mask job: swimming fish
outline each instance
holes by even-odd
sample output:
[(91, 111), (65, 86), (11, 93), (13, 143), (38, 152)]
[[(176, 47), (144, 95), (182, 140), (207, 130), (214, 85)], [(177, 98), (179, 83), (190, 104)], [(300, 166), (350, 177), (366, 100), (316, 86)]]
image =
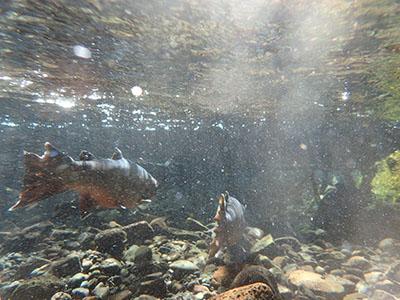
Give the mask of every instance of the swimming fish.
[(159, 183), (146, 170), (137, 164), (124, 158), (121, 151), (116, 147), (111, 159), (96, 159), (94, 155), (87, 151), (82, 151), (78, 161), (60, 151), (48, 142), (44, 144), (45, 151), (42, 156), (29, 152), (24, 151), (24, 160), (25, 174), (23, 180), (23, 188), (19, 195), (19, 201), (9, 209), (11, 211), (31, 204), (57, 194), (70, 190), (78, 192), (80, 196), (80, 210), (82, 216), (97, 206), (105, 208), (132, 208), (139, 204), (142, 200), (152, 198), (155, 194)]
[(215, 235), (211, 243), (209, 253), (209, 258), (218, 257), (224, 248), (238, 246), (238, 242), (243, 238), (243, 234), (246, 227), (246, 223), (244, 215), (245, 207), (235, 198), (231, 196), (226, 192), (220, 195), (218, 199), (219, 205), (214, 219), (217, 223), (214, 233)]

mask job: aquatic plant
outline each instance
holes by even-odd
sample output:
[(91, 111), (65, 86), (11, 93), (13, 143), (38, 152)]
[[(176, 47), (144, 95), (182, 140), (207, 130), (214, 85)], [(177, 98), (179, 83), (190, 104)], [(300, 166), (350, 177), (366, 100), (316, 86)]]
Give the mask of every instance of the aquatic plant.
[(371, 183), (372, 191), (375, 195), (377, 199), (393, 203), (397, 203), (400, 199), (400, 151), (397, 150), (382, 160), (377, 163), (377, 170), (376, 174)]
[(400, 77), (400, 55), (397, 54), (379, 61), (373, 65), (373, 78), (371, 82), (379, 90), (379, 95), (374, 103), (370, 106), (378, 118), (389, 121), (396, 121), (400, 120), (400, 88), (398, 84), (398, 81)]

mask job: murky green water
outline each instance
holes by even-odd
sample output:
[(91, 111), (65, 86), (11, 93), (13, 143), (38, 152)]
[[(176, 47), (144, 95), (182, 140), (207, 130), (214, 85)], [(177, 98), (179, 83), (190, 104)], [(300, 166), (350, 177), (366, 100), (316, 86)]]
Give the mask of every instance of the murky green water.
[[(196, 0), (131, 1), (125, 0), (51, 1), (3, 0), (0, 7), (0, 299), (50, 299), (55, 292), (63, 291), (80, 300), (87, 293), (100, 299), (134, 299), (143, 293), (165, 299), (206, 299), (230, 286), (212, 281), (213, 268), (207, 256), (219, 195), (227, 190), (245, 206), (247, 225), (262, 229), (267, 237), (253, 236), (253, 231), (246, 231), (246, 245), (239, 249), (225, 249), (231, 257), (246, 257), (248, 263), (270, 269), (286, 299), (294, 299), (296, 291), (308, 299), (339, 299), (356, 292), (371, 299), (393, 299), (399, 296), (398, 254), (400, 217), (398, 206), (400, 191), (399, 159), (400, 121), (400, 2), (393, 0), (316, 1), (254, 0), (250, 1)], [(98, 158), (109, 158), (117, 146), (126, 158), (141, 165), (158, 180), (159, 186), (153, 200), (131, 209), (94, 209), (86, 219), (81, 219), (77, 192), (53, 195), (31, 207), (9, 212), (24, 187), (24, 150), (42, 155), (47, 141), (77, 160), (81, 150), (88, 150)], [(289, 273), (299, 269), (331, 276), (345, 291), (302, 290), (297, 279), (316, 275)], [(106, 194), (121, 182), (110, 175), (101, 186), (101, 195)], [(150, 234), (146, 225), (135, 234), (129, 224), (143, 221), (151, 224)], [(115, 239), (116, 254), (101, 243)], [(270, 250), (268, 233), (275, 238), (276, 250)], [(226, 259), (212, 264), (230, 266)]]

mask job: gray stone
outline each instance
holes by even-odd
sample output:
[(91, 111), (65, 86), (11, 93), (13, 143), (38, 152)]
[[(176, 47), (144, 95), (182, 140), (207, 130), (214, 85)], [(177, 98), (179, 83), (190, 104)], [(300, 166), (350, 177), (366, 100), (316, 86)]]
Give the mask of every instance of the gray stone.
[(385, 252), (392, 253), (396, 253), (396, 252), (398, 248), (394, 239), (390, 238), (386, 238), (379, 242), (378, 247), (380, 249)]
[(120, 292), (119, 292), (116, 294), (111, 296), (110, 299), (111, 300), (127, 300), (131, 299), (132, 293), (130, 290), (124, 290)]
[(273, 257), (277, 256), (281, 253), (280, 252), (277, 246), (274, 241), (273, 237), (269, 234), (264, 237), (256, 242), (250, 250), (251, 254), (260, 254), (265, 255), (269, 257)]
[(92, 247), (95, 243), (94, 242), (95, 236), (93, 233), (87, 232), (82, 232), (79, 236), (77, 240), (79, 243), (82, 249), (88, 249)]
[(367, 300), (368, 298), (368, 296), (364, 294), (356, 293), (352, 293), (347, 295), (342, 299), (345, 300)]
[(289, 283), (297, 287), (298, 288), (302, 287), (310, 290), (317, 295), (325, 297), (338, 299), (344, 295), (345, 289), (339, 282), (336, 277), (331, 275), (324, 277), (316, 273), (302, 270), (296, 270), (289, 273), (288, 278)]
[(176, 261), (171, 263), (170, 266), (172, 269), (177, 270), (186, 271), (190, 273), (193, 272), (198, 271), (199, 269), (193, 262), (186, 260), (178, 260)]
[(88, 274), (81, 273), (77, 273), (69, 279), (68, 284), (71, 288), (79, 287), (83, 281), (88, 280), (89, 276)]
[(77, 297), (82, 298), (87, 297), (89, 294), (89, 289), (80, 287), (78, 288), (76, 288), (72, 290), (72, 294)]
[(351, 268), (357, 268), (363, 270), (369, 269), (371, 266), (370, 262), (365, 258), (361, 256), (351, 256), (353, 257), (349, 258), (345, 265), (350, 267)]
[(77, 234), (73, 231), (72, 230), (54, 229), (49, 237), (56, 240), (67, 240)]
[(20, 283), (12, 293), (9, 299), (12, 300), (35, 299), (49, 299), (58, 291), (62, 288), (62, 283), (54, 277), (46, 276), (47, 277), (39, 277), (31, 280), (27, 280)]
[(100, 270), (105, 274), (109, 276), (115, 275), (119, 275), (121, 270), (122, 266), (121, 262), (113, 258), (109, 258), (101, 262), (100, 269)]
[(128, 245), (136, 244), (141, 245), (145, 240), (150, 239), (154, 236), (154, 231), (152, 227), (148, 222), (144, 221), (140, 221), (123, 227), (123, 229), (127, 234), (127, 241)]
[(69, 276), (70, 275), (75, 274), (81, 271), (81, 267), (80, 260), (79, 256), (75, 255), (70, 255), (66, 257), (53, 262), (50, 266), (50, 272), (56, 276), (59, 277)]
[(373, 296), (369, 297), (369, 300), (398, 300), (398, 298), (391, 294), (382, 290), (375, 290), (372, 295)]
[(364, 274), (365, 281), (369, 284), (374, 284), (379, 281), (383, 279), (384, 278), (384, 274), (381, 272), (376, 271), (372, 271)]
[(394, 280), (400, 282), (400, 262), (398, 262), (391, 266), (387, 273), (387, 274), (389, 278)]
[(297, 239), (293, 237), (287, 236), (289, 237), (282, 237), (275, 239), (275, 242), (277, 245), (286, 244), (290, 245), (294, 251), (298, 251), (297, 252), (301, 250), (301, 244), (298, 239)]
[(135, 260), (136, 252), (139, 247), (140, 246), (135, 245), (131, 245), (124, 253), (124, 260), (130, 262), (134, 262)]
[(105, 283), (100, 282), (95, 288), (93, 291), (93, 295), (102, 300), (107, 299), (109, 295), (110, 290), (109, 287), (104, 284)]
[(184, 276), (188, 274), (192, 274), (200, 270), (199, 269), (193, 262), (186, 260), (177, 260), (170, 264), (170, 268), (174, 271), (173, 275), (176, 279), (180, 279)]
[(139, 246), (135, 253), (134, 262), (139, 265), (143, 265), (146, 264), (152, 260), (152, 252), (150, 248), (146, 246)]
[(127, 236), (126, 232), (120, 228), (113, 228), (111, 229), (103, 230), (95, 236), (95, 242), (97, 249), (101, 252), (108, 253), (117, 257), (121, 257), (125, 247), (124, 244), (126, 240)]
[(387, 279), (378, 282), (375, 284), (375, 288), (378, 289), (383, 290), (387, 292), (392, 294), (396, 294), (396, 295), (400, 293), (400, 285), (391, 281)]

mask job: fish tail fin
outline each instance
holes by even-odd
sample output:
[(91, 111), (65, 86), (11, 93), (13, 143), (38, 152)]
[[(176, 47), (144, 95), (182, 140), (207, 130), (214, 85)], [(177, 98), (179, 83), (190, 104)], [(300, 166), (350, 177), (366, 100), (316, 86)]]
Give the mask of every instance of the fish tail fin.
[(66, 155), (60, 152), (49, 143), (45, 143), (45, 152), (43, 156), (40, 156), (36, 154), (24, 151), (24, 164), (25, 172), (23, 180), (23, 187), (20, 193), (18, 202), (11, 207), (8, 211), (12, 211), (18, 208), (26, 206), (51, 196), (65, 191), (66, 187), (62, 179), (60, 178), (54, 173), (55, 167), (60, 165), (59, 158)]

